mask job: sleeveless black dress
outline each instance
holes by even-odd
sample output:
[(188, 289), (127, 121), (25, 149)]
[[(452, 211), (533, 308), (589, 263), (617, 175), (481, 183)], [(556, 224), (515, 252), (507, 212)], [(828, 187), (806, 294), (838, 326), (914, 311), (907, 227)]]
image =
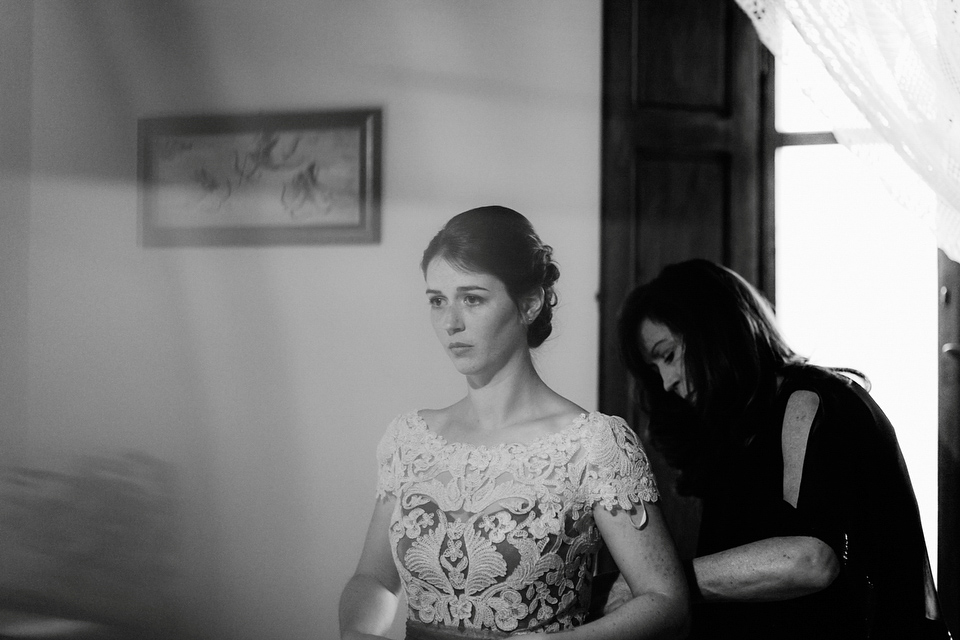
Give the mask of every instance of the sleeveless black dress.
[[(815, 536), (831, 546), (841, 564), (840, 575), (832, 585), (819, 593), (787, 601), (767, 603), (695, 603), (692, 638), (786, 639), (820, 640), (949, 638), (944, 624), (927, 618), (938, 611), (916, 500), (892, 425), (866, 391), (850, 379), (815, 367), (805, 366), (789, 370), (762, 430), (743, 448), (729, 456), (729, 462), (709, 495), (704, 497), (697, 556), (706, 555), (758, 540), (778, 536)], [(797, 508), (782, 499), (783, 463), (781, 449), (781, 432), (787, 399), (798, 389), (817, 393), (821, 401), (809, 435)]]

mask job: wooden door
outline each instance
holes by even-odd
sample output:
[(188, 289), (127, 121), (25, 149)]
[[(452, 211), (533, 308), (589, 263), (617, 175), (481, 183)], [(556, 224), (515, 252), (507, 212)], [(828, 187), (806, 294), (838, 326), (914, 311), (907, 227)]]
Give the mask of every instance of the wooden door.
[[(604, 0), (602, 199), (600, 410), (625, 417), (645, 437), (645, 425), (636, 405), (636, 392), (619, 359), (615, 329), (620, 302), (632, 287), (657, 275), (665, 264), (701, 256), (728, 265), (765, 291), (772, 294), (772, 227), (769, 223), (768, 163), (763, 159), (771, 148), (764, 139), (766, 74), (769, 55), (758, 40), (749, 19), (732, 0)], [(663, 492), (663, 509), (682, 556), (693, 557), (699, 523), (699, 501), (679, 497), (670, 490), (674, 474), (648, 446)]]

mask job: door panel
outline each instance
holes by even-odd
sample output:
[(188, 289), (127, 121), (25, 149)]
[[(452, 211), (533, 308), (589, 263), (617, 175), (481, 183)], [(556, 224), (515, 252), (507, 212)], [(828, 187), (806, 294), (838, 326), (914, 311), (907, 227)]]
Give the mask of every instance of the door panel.
[[(689, 1), (668, 2), (648, 0), (639, 3), (636, 26), (637, 60), (637, 102), (644, 105), (723, 111), (727, 105), (726, 62), (726, 23), (729, 13), (725, 2), (705, 2)], [(692, 69), (700, 70), (696, 73), (687, 73)]]
[(697, 160), (665, 160), (641, 159), (638, 163), (638, 237), (643, 238), (657, 238), (657, 242), (644, 242), (637, 258), (637, 282), (646, 274), (656, 273), (664, 265), (693, 257), (722, 261), (727, 253), (724, 241), (728, 226), (722, 199), (716, 195), (725, 193), (729, 178), (722, 159), (709, 161)]

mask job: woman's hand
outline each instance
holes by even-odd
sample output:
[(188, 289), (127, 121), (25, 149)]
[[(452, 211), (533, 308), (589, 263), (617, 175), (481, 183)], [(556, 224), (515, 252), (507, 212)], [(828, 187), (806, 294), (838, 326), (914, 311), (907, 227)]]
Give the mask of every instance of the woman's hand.
[(698, 591), (706, 601), (774, 601), (790, 599), (817, 592), (829, 586), (838, 575), (840, 566), (837, 558), (831, 547), (817, 538), (806, 536), (791, 536), (766, 539), (695, 559), (693, 564), (697, 582), (692, 591)]
[(604, 607), (603, 614), (608, 615), (621, 606), (633, 598), (633, 595), (622, 574), (617, 577), (611, 587)]

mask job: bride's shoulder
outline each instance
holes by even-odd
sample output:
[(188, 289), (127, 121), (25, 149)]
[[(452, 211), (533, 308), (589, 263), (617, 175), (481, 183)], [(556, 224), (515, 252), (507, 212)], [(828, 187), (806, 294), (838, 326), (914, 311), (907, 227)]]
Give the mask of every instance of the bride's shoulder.
[(406, 412), (395, 415), (387, 425), (386, 429), (383, 436), (383, 440), (393, 440), (402, 439), (405, 435), (422, 427), (423, 422), (419, 415), (421, 411), (411, 410)]
[(624, 438), (633, 439), (637, 438), (636, 433), (624, 419), (615, 415), (610, 415), (597, 411), (593, 411), (582, 414), (584, 415), (583, 425), (585, 429), (600, 437), (609, 438), (613, 438), (619, 440)]
[(448, 430), (450, 426), (464, 421), (463, 412), (463, 408), (460, 402), (447, 407), (436, 409), (421, 409), (415, 413), (415, 418), (426, 428), (430, 431), (437, 434), (441, 434)]
[(588, 411), (576, 403), (564, 397), (557, 394), (549, 406), (550, 407), (543, 419), (551, 425), (553, 431), (562, 431), (567, 429), (573, 424), (581, 422), (584, 417), (591, 415)]

